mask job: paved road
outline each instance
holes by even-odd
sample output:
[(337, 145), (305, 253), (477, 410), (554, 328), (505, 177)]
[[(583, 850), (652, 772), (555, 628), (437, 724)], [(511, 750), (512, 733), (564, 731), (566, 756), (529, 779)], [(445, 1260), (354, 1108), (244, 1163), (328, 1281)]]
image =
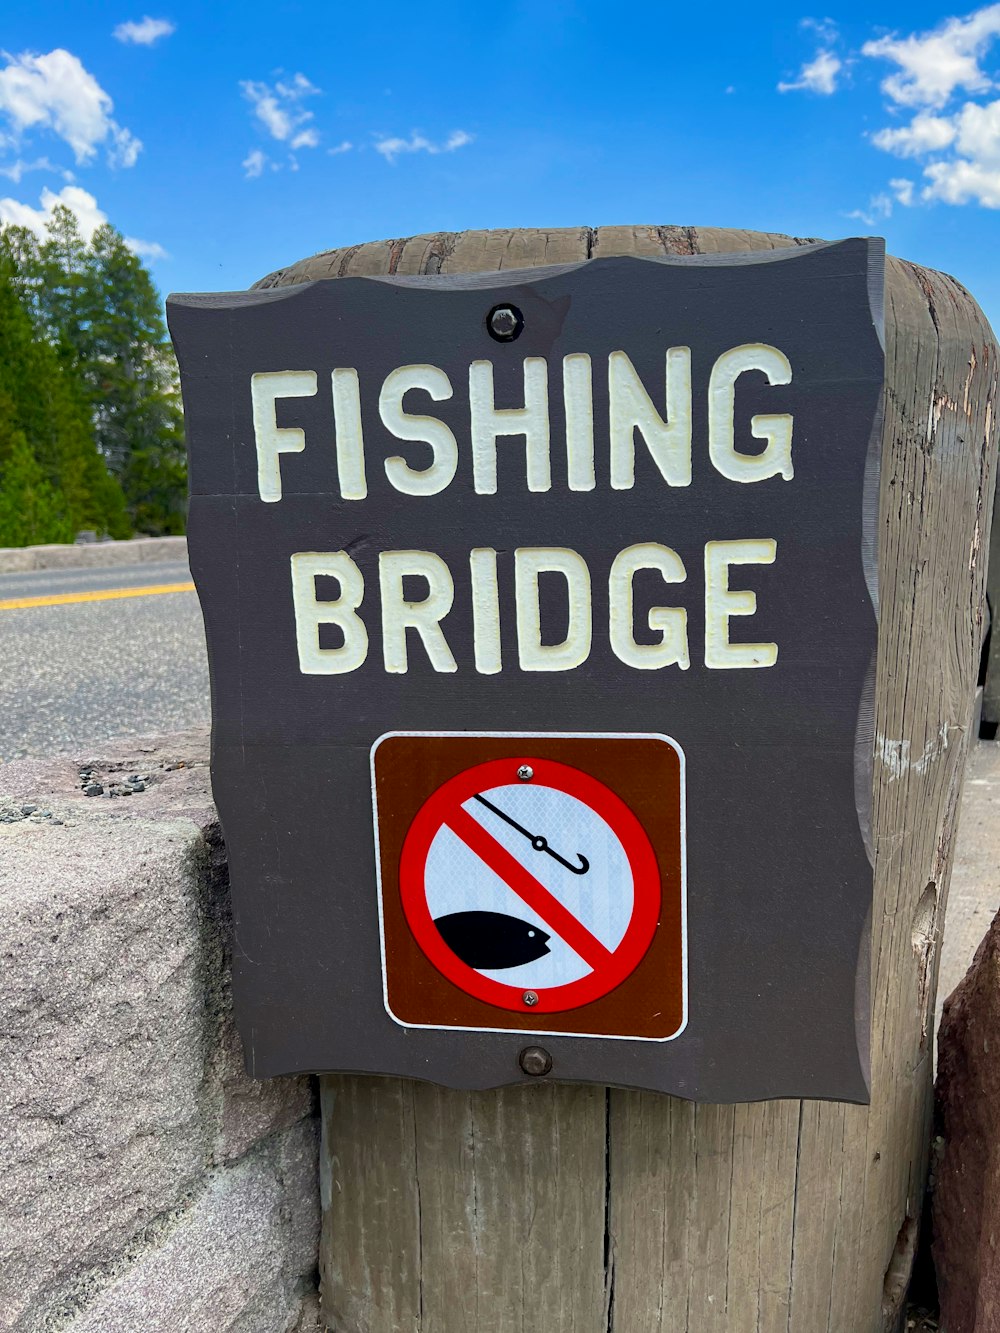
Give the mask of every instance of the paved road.
[[(149, 734), (208, 722), (210, 714), (207, 665), (200, 608), (194, 591), (187, 591), (0, 610), (0, 761), (82, 748), (113, 736)], [(0, 603), (30, 598), (69, 595), (181, 583), (191, 580), (186, 563), (153, 562), (142, 565), (0, 575)]]

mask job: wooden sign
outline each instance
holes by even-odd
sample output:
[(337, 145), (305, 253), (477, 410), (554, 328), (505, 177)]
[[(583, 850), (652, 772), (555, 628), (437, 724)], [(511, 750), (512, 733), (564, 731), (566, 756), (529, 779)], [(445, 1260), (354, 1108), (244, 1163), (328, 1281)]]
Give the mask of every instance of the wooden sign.
[(768, 253), (670, 259), (608, 259), (555, 268), (443, 278), (352, 278), (242, 294), (173, 296), (167, 307), (181, 366), (190, 457), (189, 553), (206, 620), (213, 693), (213, 783), (229, 851), (236, 927), (234, 994), (251, 1073), (364, 1070), (480, 1088), (539, 1077), (637, 1086), (718, 1102), (790, 1096), (867, 1100), (871, 703), (876, 629), (874, 543), (883, 362), (881, 242), (853, 240)]

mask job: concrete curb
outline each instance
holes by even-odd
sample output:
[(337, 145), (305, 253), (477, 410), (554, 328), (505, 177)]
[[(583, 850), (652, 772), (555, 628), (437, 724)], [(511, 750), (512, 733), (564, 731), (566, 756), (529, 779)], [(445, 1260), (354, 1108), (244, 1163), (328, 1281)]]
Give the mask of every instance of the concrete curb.
[(179, 560), (187, 559), (187, 538), (180, 536), (141, 538), (119, 541), (67, 544), (42, 545), (17, 548), (0, 548), (0, 574), (60, 569), (118, 566)]

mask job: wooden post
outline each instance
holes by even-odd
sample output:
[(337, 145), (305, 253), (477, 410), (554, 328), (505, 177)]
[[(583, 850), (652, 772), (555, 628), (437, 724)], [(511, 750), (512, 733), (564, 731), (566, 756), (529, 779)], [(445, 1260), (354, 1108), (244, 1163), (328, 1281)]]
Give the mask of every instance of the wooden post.
[[(539, 1086), (469, 1094), (396, 1080), (332, 1076), (323, 1079), (323, 1232), (321, 1262), (325, 1318), (338, 1333), (484, 1333), (874, 1333), (896, 1327), (909, 1274), (926, 1175), (937, 960), (981, 640), (983, 585), (996, 451), (997, 343), (976, 304), (954, 279), (890, 258), (887, 271), (886, 380), (879, 543), (881, 598), (873, 814), (876, 854), (872, 960), (873, 1036), (871, 1107), (808, 1102), (699, 1106), (663, 1096), (589, 1087)], [(360, 274), (432, 274), (528, 267), (625, 254), (687, 254), (780, 248), (797, 242), (769, 234), (678, 226), (437, 234), (329, 251), (274, 274), (259, 286)]]

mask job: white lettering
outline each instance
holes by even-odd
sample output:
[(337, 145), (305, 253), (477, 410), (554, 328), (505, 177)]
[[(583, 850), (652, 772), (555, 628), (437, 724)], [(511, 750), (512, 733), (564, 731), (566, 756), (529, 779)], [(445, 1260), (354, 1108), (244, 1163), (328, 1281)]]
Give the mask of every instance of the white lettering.
[(588, 354), (571, 354), (563, 358), (563, 386), (566, 432), (567, 471), (569, 489), (575, 491), (589, 491), (595, 488), (593, 393), (591, 359)]
[(433, 462), (424, 470), (413, 470), (402, 457), (394, 456), (386, 459), (384, 466), (389, 482), (400, 492), (411, 495), (434, 495), (444, 490), (454, 478), (458, 463), (458, 447), (453, 433), (445, 423), (433, 417), (406, 413), (402, 407), (404, 395), (411, 390), (423, 390), (435, 401), (451, 399), (453, 391), (447, 375), (437, 367), (426, 365), (412, 365), (393, 370), (383, 384), (379, 401), (379, 410), (383, 424), (397, 439), (424, 442), (430, 445), (433, 453)]
[(730, 643), (729, 638), (729, 617), (734, 616), (752, 616), (757, 610), (756, 594), (751, 591), (734, 591), (729, 588), (729, 566), (735, 564), (772, 564), (776, 556), (776, 542), (771, 539), (745, 539), (733, 541), (709, 541), (705, 547), (706, 600), (705, 613), (705, 665), (711, 668), (761, 668), (774, 666), (779, 650), (775, 643)]
[[(587, 564), (577, 552), (566, 548), (523, 548), (515, 551), (515, 592), (519, 663), (523, 671), (563, 671), (573, 669), (586, 661), (590, 654), (592, 637), (591, 582)], [(542, 643), (539, 591), (539, 575), (544, 572), (560, 573), (566, 580), (568, 615), (566, 637), (561, 643), (548, 645)]]
[(251, 376), (252, 415), (257, 456), (258, 493), (263, 502), (280, 502), (282, 491), (280, 468), (280, 453), (301, 453), (306, 445), (305, 432), (297, 427), (277, 427), (275, 407), (276, 399), (283, 398), (314, 396), (317, 391), (317, 374), (313, 371), (254, 372)]
[(474, 652), (476, 668), (480, 674), (498, 674), (502, 668), (499, 598), (496, 549), (490, 548), (478, 548), (470, 551), (470, 562), (472, 593)]
[(658, 669), (673, 664), (686, 671), (690, 664), (687, 630), (687, 612), (684, 608), (652, 607), (648, 613), (648, 623), (651, 630), (659, 632), (660, 640), (654, 644), (638, 644), (634, 637), (634, 576), (639, 569), (657, 570), (666, 583), (681, 583), (687, 578), (681, 558), (670, 548), (654, 542), (632, 545), (618, 554), (612, 564), (609, 581), (610, 607), (610, 640), (614, 653), (624, 664), (639, 669)]
[[(291, 555), (291, 573), (296, 639), (300, 671), (305, 674), (339, 674), (353, 671), (365, 662), (368, 650), (367, 630), (357, 611), (364, 597), (364, 581), (360, 569), (345, 551), (335, 552), (304, 552)], [(315, 580), (319, 575), (337, 579), (341, 595), (335, 600), (317, 600)], [(344, 645), (334, 648), (320, 648), (319, 627), (324, 624), (337, 625), (343, 633)]]
[(761, 414), (751, 417), (751, 433), (755, 438), (767, 441), (767, 447), (758, 455), (743, 454), (735, 449), (735, 383), (741, 374), (754, 370), (763, 372), (772, 386), (791, 383), (792, 368), (784, 353), (770, 345), (748, 344), (731, 349), (718, 358), (711, 373), (709, 391), (709, 450), (712, 463), (721, 474), (730, 480), (747, 483), (761, 481), (777, 474), (790, 481), (794, 475), (791, 450), (793, 418), (790, 414)]
[(622, 351), (612, 352), (609, 359), (610, 436), (611, 444), (611, 484), (614, 489), (632, 489), (635, 478), (635, 429), (639, 430), (661, 474), (670, 486), (690, 486), (692, 471), (691, 353), (688, 347), (672, 347), (666, 351), (666, 409), (669, 420), (662, 418), (654, 406), (629, 357)]
[(357, 500), (366, 498), (367, 492), (358, 371), (352, 368), (337, 368), (332, 371), (332, 380), (337, 462), (341, 495), (343, 499)]
[(547, 492), (551, 486), (547, 367), (546, 360), (537, 358), (525, 358), (523, 366), (525, 404), (523, 408), (501, 409), (495, 408), (493, 363), (484, 359), (470, 364), (469, 386), (474, 485), (478, 494), (495, 494), (497, 490), (497, 460), (496, 441), (499, 436), (525, 435), (527, 487), (532, 492)]
[[(439, 623), (450, 612), (454, 598), (454, 585), (448, 566), (441, 557), (432, 552), (411, 550), (382, 552), (379, 556), (379, 574), (382, 620), (383, 654), (386, 672), (405, 673), (408, 669), (406, 630), (411, 629), (417, 631), (434, 671), (446, 673), (457, 671), (457, 665)], [(419, 576), (427, 582), (429, 592), (423, 600), (412, 602), (405, 600), (403, 582), (405, 576)]]

